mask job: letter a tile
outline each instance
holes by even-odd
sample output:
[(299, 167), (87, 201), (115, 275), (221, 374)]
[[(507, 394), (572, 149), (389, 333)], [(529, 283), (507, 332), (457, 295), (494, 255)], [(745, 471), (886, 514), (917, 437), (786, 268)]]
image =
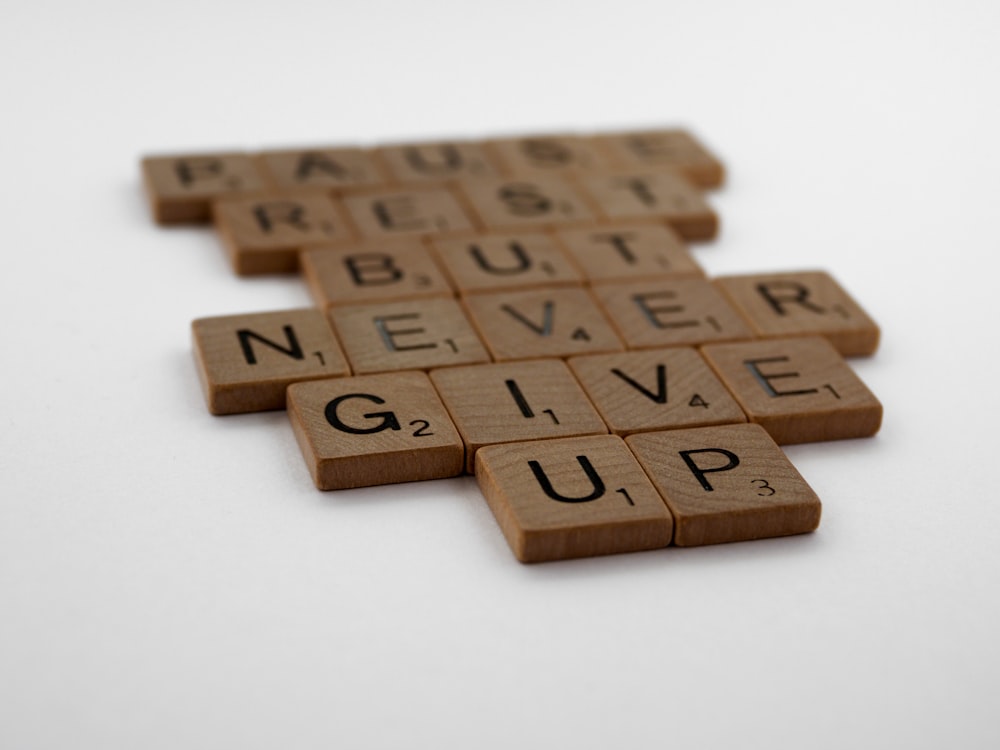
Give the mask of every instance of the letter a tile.
[(522, 562), (537, 562), (662, 548), (670, 544), (673, 525), (671, 515), (633, 455), (617, 436), (594, 436), (493, 446), (481, 449), (476, 458), (477, 481), (515, 556)]
[(757, 425), (746, 424), (644, 433), (630, 436), (626, 441), (670, 509), (675, 521), (674, 545), (693, 546), (798, 534), (813, 531), (820, 522), (821, 505), (817, 496), (766, 432)]
[(418, 371), (297, 383), (288, 389), (288, 410), (293, 429), (316, 485), (322, 491), (458, 476), (462, 472), (464, 452), (461, 439), (425, 373)]

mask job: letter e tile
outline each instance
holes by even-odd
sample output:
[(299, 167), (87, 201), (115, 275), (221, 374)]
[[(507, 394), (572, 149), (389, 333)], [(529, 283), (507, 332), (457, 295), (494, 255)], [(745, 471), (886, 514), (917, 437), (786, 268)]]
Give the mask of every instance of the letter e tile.
[(882, 406), (833, 346), (823, 336), (710, 345), (702, 348), (702, 354), (737, 400), (751, 421), (764, 427), (774, 440), (781, 444), (821, 441), (872, 436), (878, 431), (882, 418)]
[(347, 357), (355, 374), (364, 374), (414, 369), (418, 370), (491, 361), (489, 355), (457, 302), (449, 297), (331, 307), (328, 313), (341, 340)]
[(670, 544), (673, 524), (671, 515), (633, 455), (618, 436), (596, 436), (510, 444), (483, 448), (476, 456), (477, 480), (498, 523), (517, 559), (527, 563), (638, 551), (665, 547)]
[(728, 301), (707, 279), (662, 279), (650, 281), (612, 282), (595, 284), (592, 289), (594, 294), (629, 348), (657, 348), (666, 346), (689, 345), (718, 341), (731, 341), (754, 338), (751, 329)]

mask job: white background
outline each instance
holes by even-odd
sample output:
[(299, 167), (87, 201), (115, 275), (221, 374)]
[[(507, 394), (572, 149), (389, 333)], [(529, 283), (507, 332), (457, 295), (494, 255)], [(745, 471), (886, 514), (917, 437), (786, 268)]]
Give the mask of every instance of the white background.
[[(631, 2), (212, 3), (7, 3), (0, 26), (0, 145), (3, 264), (0, 279), (0, 748), (220, 748), (805, 747), (996, 748), (1000, 742), (998, 479), (997, 255), (1000, 250), (1000, 5), (994, 2)], [(471, 478), (327, 494), (314, 490), (283, 412), (213, 419), (206, 413), (191, 360), (187, 326), (194, 317), (309, 305), (298, 278), (236, 279), (209, 228), (156, 228), (140, 193), (138, 158), (147, 153), (663, 126), (687, 125), (727, 161), (731, 180), (711, 198), (724, 223), (719, 240), (694, 250), (710, 273), (819, 267), (829, 269), (883, 326), (878, 355), (853, 364), (885, 405), (885, 425), (876, 439), (790, 447), (787, 453), (825, 502), (821, 530), (804, 537), (530, 566), (516, 563)]]

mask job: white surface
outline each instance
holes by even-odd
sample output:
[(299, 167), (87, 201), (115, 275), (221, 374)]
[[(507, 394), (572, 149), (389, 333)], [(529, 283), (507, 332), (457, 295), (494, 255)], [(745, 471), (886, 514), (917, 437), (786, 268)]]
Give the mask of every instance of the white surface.
[[(19, 3), (0, 26), (4, 270), (0, 274), (3, 356), (0, 446), (0, 747), (6, 748), (731, 747), (997, 747), (998, 649), (997, 333), (1000, 5), (984, 2), (847, 2), (815, 10), (802, 3), (372, 3), (61, 3)], [(209, 229), (157, 229), (140, 194), (137, 160), (144, 153), (343, 142), (686, 124), (725, 158), (732, 179), (713, 199), (725, 226), (719, 241), (695, 250), (711, 273), (823, 267), (832, 271), (884, 327), (881, 351), (855, 367), (886, 406), (885, 427), (876, 439), (788, 448), (788, 453), (825, 502), (821, 529), (805, 537), (525, 567), (515, 562), (471, 478), (324, 495), (313, 489), (283, 413), (212, 419), (205, 411), (189, 353), (188, 324), (194, 317), (310, 304), (297, 279), (236, 279)]]

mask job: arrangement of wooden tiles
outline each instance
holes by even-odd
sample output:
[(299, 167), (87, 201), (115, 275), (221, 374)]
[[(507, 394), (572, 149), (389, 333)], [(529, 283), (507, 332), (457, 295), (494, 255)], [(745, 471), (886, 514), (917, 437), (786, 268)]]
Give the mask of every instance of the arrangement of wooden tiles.
[(875, 353), (879, 328), (831, 275), (813, 270), (708, 278), (685, 244), (715, 236), (719, 221), (701, 191), (721, 185), (725, 173), (719, 160), (684, 130), (585, 135), (548, 135), (488, 140), (148, 157), (141, 164), (153, 215), (159, 224), (214, 222), (236, 274), (300, 272), (317, 307), (207, 318), (192, 324), (195, 359), (210, 413), (220, 415), (286, 408), (313, 482), (322, 491), (473, 474), (518, 560), (529, 562), (810, 533), (820, 523), (821, 503), (778, 444), (868, 437), (879, 430), (883, 408), (843, 358)]

